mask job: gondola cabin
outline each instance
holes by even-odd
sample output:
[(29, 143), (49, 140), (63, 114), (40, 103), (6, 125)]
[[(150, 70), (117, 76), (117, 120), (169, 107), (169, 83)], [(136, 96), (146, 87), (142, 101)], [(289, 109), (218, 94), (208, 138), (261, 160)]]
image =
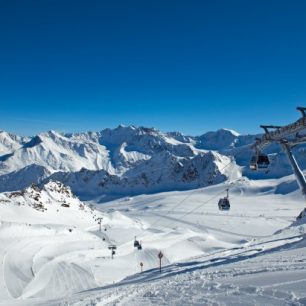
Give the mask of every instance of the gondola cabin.
[(135, 237), (134, 244), (135, 245), (133, 246), (138, 248), (140, 245), (139, 241), (136, 239), (136, 235)]
[(229, 192), (228, 188), (227, 191), (227, 196), (223, 198), (219, 199), (218, 204), (218, 206), (219, 210), (223, 211), (230, 210)]
[(250, 163), (250, 169), (255, 171), (260, 170), (266, 170), (269, 166), (270, 162), (268, 157), (266, 154), (260, 153), (260, 154), (252, 156)]
[(229, 200), (225, 197), (225, 198), (220, 199), (218, 203), (218, 206), (219, 210), (230, 210), (230, 204)]

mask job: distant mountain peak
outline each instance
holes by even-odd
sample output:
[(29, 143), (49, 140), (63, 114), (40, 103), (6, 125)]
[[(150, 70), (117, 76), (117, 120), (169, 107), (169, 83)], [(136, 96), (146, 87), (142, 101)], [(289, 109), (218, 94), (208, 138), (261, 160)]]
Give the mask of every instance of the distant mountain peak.
[(219, 129), (217, 132), (221, 131), (219, 132), (225, 131), (223, 132), (228, 132), (237, 137), (240, 136), (240, 132), (239, 134), (237, 131), (230, 129), (224, 128)]

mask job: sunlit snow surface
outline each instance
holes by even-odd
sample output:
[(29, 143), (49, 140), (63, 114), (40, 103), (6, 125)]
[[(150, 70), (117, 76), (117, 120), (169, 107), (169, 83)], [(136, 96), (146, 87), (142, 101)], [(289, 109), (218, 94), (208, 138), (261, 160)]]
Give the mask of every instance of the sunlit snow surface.
[[(241, 178), (233, 184), (228, 183), (191, 191), (163, 193), (126, 198), (99, 205), (94, 209), (89, 209), (89, 202), (84, 208), (79, 200), (51, 183), (40, 192), (45, 210), (34, 209), (32, 199), (36, 194), (30, 188), (25, 195), (12, 197), (7, 194), (0, 195), (0, 254), (1, 258), (0, 273), (0, 305), (306, 305), (306, 259), (305, 224), (291, 224), (305, 205), (298, 191), (283, 195), (284, 182), (293, 179), (289, 177), (278, 180), (252, 181)], [(226, 187), (230, 187), (231, 210), (227, 212), (218, 211), (217, 200), (224, 195)], [(158, 251), (164, 252), (162, 273), (158, 272)], [(134, 235), (142, 242), (143, 250), (139, 251), (133, 247)], [(117, 244), (114, 260), (110, 258), (109, 244)], [(97, 223), (97, 217), (103, 217), (101, 232)], [(140, 262), (144, 263), (144, 272), (140, 273)], [(61, 206), (68, 203), (69, 207)]]

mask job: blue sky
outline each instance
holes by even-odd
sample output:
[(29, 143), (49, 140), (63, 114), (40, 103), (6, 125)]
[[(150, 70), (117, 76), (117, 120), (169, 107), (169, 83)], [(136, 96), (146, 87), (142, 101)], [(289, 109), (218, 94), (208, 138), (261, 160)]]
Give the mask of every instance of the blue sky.
[(294, 107), (306, 104), (306, 0), (259, 0), (255, 1), (241, 0), (196, 0), (180, 1), (154, 0), (88, 1), (68, 0), (0, 1), (0, 129), (25, 135), (29, 135), (48, 130), (74, 131), (100, 130), (106, 127), (116, 127), (119, 123), (155, 127), (165, 131), (179, 130), (186, 134), (200, 134), (223, 127), (234, 129), (242, 133), (259, 133), (259, 124), (284, 124), (298, 118)]

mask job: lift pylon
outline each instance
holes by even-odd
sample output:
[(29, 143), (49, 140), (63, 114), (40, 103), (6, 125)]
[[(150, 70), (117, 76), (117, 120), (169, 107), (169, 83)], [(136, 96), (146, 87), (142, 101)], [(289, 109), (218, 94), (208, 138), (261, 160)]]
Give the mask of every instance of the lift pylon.
[[(297, 110), (301, 112), (302, 117), (295, 122), (286, 126), (264, 125), (259, 126), (264, 129), (265, 133), (261, 138), (257, 138), (255, 143), (252, 147), (254, 148), (256, 153), (262, 151), (264, 147), (268, 146), (273, 143), (277, 143), (280, 144), (282, 149), (285, 153), (290, 163), (297, 180), (300, 189), (306, 200), (306, 181), (305, 177), (296, 160), (293, 154), (292, 149), (294, 147), (301, 144), (306, 143), (306, 107), (297, 107)], [(299, 215), (296, 219), (300, 219), (306, 216), (306, 207)], [(304, 134), (300, 133), (304, 132)]]

